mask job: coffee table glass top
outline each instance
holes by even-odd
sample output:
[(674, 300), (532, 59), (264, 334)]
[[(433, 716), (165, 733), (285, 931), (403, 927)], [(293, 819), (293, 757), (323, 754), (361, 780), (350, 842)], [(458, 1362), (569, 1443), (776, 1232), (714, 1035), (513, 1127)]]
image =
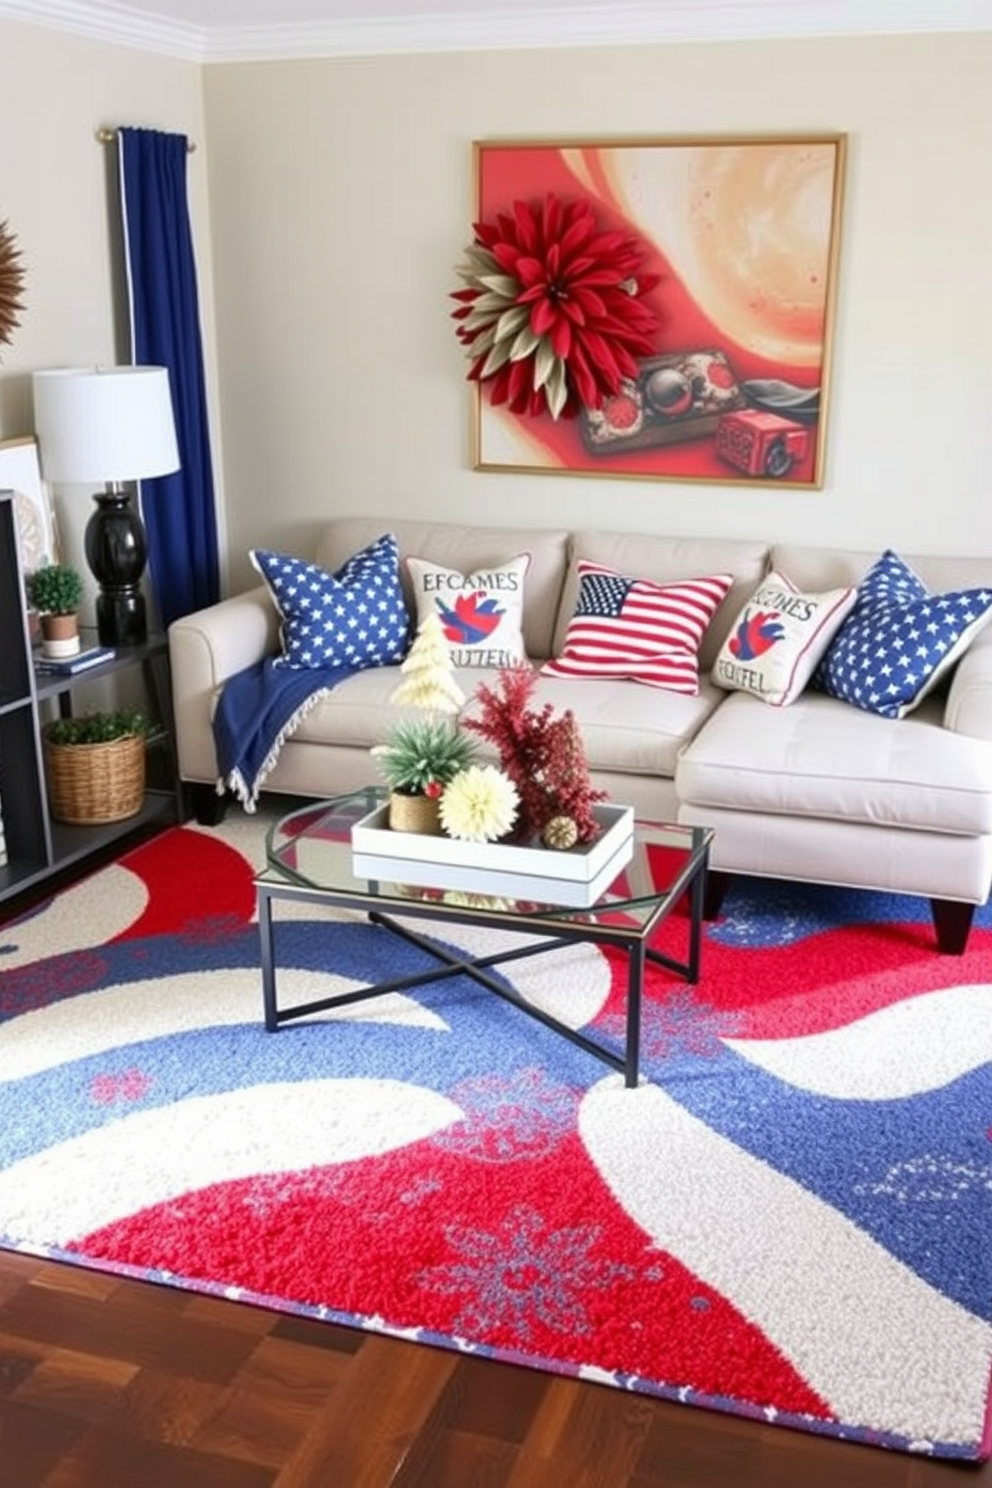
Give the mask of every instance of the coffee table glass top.
[(267, 840), (267, 865), (259, 879), (289, 884), (371, 904), (457, 910), (469, 909), (480, 918), (574, 921), (642, 934), (661, 918), (697, 875), (713, 836), (711, 829), (640, 821), (634, 823), (633, 855), (611, 886), (590, 909), (442, 888), (428, 888), (355, 877), (353, 870), (351, 827), (387, 798), (385, 790), (371, 787), (350, 794), (296, 808), (271, 828)]

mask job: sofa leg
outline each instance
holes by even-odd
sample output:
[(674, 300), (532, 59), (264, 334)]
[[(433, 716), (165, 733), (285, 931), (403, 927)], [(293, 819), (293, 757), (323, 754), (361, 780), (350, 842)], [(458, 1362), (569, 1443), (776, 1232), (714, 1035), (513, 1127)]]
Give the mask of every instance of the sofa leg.
[(974, 913), (974, 905), (955, 901), (932, 899), (930, 903), (939, 951), (945, 954), (961, 955), (966, 948)]
[(194, 783), (187, 786), (191, 803), (192, 811), (198, 824), (205, 826), (219, 826), (225, 818), (228, 799), (226, 795), (219, 795), (214, 787), (201, 783)]
[(718, 870), (708, 869), (706, 876), (703, 903), (703, 919), (708, 922), (716, 919), (719, 915), (723, 900), (731, 880), (731, 874)]

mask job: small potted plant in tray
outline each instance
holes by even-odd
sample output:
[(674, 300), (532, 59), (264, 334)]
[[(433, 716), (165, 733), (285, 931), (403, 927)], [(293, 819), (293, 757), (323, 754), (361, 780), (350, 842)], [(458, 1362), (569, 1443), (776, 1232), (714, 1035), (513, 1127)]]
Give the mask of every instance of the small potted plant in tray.
[(55, 658), (64, 658), (77, 654), (80, 649), (78, 613), (83, 594), (82, 580), (77, 570), (67, 564), (47, 564), (36, 569), (27, 580), (28, 602), (40, 613), (44, 655)]
[(389, 825), (394, 830), (435, 834), (441, 831), (439, 806), (445, 787), (473, 761), (476, 750), (475, 741), (446, 719), (429, 717), (401, 720), (389, 731), (388, 742), (374, 747), (371, 752), (390, 791)]
[(136, 814), (143, 804), (145, 791), (145, 745), (149, 727), (144, 713), (136, 707), (122, 708), (57, 719), (47, 724), (42, 732), (51, 814), (55, 820), (72, 824), (94, 824), (116, 822)]

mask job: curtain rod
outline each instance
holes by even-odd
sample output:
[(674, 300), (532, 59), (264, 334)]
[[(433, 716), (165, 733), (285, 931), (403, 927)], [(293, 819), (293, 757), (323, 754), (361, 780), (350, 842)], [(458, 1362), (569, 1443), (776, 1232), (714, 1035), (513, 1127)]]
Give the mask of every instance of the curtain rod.
[[(96, 130), (95, 137), (100, 144), (108, 144), (112, 143), (116, 140), (118, 132), (116, 128), (103, 127)], [(187, 152), (192, 154), (196, 149), (196, 144), (192, 141), (187, 141)]]

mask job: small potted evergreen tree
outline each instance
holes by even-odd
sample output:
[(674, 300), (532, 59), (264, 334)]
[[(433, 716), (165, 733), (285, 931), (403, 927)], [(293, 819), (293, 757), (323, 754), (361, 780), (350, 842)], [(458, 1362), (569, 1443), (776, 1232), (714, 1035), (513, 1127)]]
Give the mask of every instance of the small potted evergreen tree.
[(83, 595), (82, 579), (76, 569), (67, 564), (47, 564), (36, 569), (27, 580), (28, 602), (39, 612), (41, 619), (43, 654), (55, 658), (64, 658), (77, 654), (80, 649), (78, 611)]
[(425, 718), (399, 721), (390, 731), (388, 742), (374, 747), (372, 753), (391, 792), (389, 822), (392, 829), (435, 834), (440, 832), (440, 799), (446, 786), (473, 761), (476, 742), (445, 719)]

